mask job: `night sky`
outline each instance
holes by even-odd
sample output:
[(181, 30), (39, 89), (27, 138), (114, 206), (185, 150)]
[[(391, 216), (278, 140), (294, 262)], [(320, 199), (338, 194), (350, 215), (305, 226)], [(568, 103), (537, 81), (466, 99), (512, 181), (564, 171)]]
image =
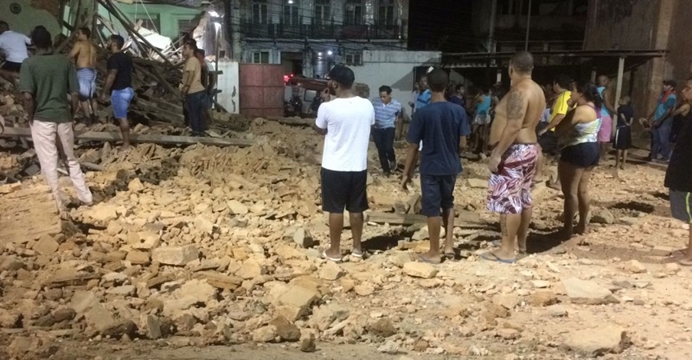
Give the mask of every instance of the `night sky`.
[(473, 38), (472, 19), (472, 0), (410, 0), (409, 21), (409, 50), (439, 50), (448, 52), (463, 51), (474, 51), (479, 40)]

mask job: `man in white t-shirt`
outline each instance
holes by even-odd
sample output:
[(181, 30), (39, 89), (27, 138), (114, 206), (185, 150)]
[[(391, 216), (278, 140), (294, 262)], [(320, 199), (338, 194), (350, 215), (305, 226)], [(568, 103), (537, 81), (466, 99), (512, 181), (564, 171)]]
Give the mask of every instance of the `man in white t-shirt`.
[(31, 41), (29, 37), (23, 34), (11, 31), (10, 32), (9, 25), (5, 22), (0, 20), (0, 51), (6, 59), (0, 68), (0, 75), (10, 82), (14, 82), (13, 78), (18, 78), (22, 62), (28, 57), (27, 45), (31, 45)]
[(350, 214), (350, 225), (352, 229), (353, 244), (351, 255), (357, 257), (363, 257), (364, 253), (361, 247), (361, 240), (364, 220), (363, 213), (368, 207), (366, 188), (367, 178), (367, 157), (371, 128), (375, 123), (375, 115), (373, 107), (369, 100), (357, 96), (353, 93), (352, 88), (355, 78), (353, 71), (346, 66), (336, 66), (328, 74), (328, 87), (336, 94), (336, 98), (320, 105), (314, 129), (325, 136), (321, 174), (322, 198), (323, 210), (329, 213), (329, 221), (331, 246), (322, 253), (323, 258), (336, 262), (341, 261), (340, 239), (343, 228), (343, 213), (345, 208)]

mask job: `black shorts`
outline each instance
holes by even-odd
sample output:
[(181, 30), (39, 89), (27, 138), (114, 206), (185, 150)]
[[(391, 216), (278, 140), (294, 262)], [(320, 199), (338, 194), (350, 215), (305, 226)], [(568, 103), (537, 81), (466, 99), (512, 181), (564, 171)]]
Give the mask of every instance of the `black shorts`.
[(344, 209), (352, 213), (359, 213), (368, 209), (368, 204), (366, 188), (367, 180), (367, 170), (356, 172), (344, 172), (334, 171), (322, 168), (321, 171), (322, 205), (323, 211), (331, 213), (343, 213)]
[(561, 152), (560, 160), (571, 164), (581, 168), (589, 168), (598, 165), (600, 156), (600, 150), (599, 143), (595, 142), (589, 142), (576, 145), (566, 146)]
[(678, 191), (670, 188), (670, 195), (669, 193), (671, 213), (674, 218), (689, 224), (692, 224), (692, 209), (691, 211), (692, 194), (688, 192)]
[(21, 68), (21, 63), (12, 62), (8, 61), (5, 61), (3, 65), (0, 68), (2, 70), (19, 73)]
[(441, 209), (449, 209), (454, 207), (454, 196), (453, 194), (457, 177), (457, 175), (442, 175), (438, 176), (434, 175), (421, 175), (421, 187), (422, 195), (421, 206), (422, 214), (428, 217), (436, 217), (441, 215)]

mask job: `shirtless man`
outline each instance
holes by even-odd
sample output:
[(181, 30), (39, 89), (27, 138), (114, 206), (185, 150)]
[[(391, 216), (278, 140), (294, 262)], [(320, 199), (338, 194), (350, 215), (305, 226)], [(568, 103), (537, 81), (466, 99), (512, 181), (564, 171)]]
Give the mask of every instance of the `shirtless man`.
[(500, 214), (500, 222), (502, 234), (501, 247), (497, 251), (481, 254), (482, 259), (505, 263), (512, 263), (516, 261), (516, 248), (520, 253), (526, 251), (526, 243), (532, 212), (531, 186), (536, 170), (538, 151), (536, 127), (546, 106), (545, 94), (541, 87), (531, 79), (534, 63), (532, 55), (527, 52), (517, 52), (510, 61), (509, 70), (512, 85), (508, 94), (501, 100), (496, 109), (496, 117), (491, 127), (489, 142), (493, 149), (489, 163), (490, 175), (487, 210)]
[(76, 35), (77, 40), (72, 50), (69, 55), (71, 59), (75, 60), (77, 68), (77, 74), (79, 85), (79, 96), (82, 108), (86, 117), (86, 124), (96, 122), (97, 105), (96, 90), (96, 84), (97, 72), (95, 68), (95, 64), (97, 59), (97, 48), (89, 41), (91, 33), (88, 28), (83, 27), (79, 29)]

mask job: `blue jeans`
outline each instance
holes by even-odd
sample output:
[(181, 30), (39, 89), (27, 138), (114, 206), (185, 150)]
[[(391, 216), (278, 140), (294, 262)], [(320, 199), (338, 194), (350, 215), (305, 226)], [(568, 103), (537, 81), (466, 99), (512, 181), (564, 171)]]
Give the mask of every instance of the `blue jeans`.
[(664, 123), (659, 126), (652, 129), (653, 135), (653, 145), (651, 153), (652, 159), (658, 159), (659, 155), (661, 156), (663, 160), (669, 160), (672, 152), (670, 144), (670, 136), (672, 129), (672, 119), (664, 120)]
[(392, 171), (391, 166), (396, 166), (396, 162), (394, 149), (395, 127), (389, 128), (374, 128), (372, 131), (373, 140), (377, 148), (380, 161), (384, 173), (389, 173)]
[(204, 126), (203, 119), (205, 107), (205, 100), (206, 92), (204, 91), (194, 93), (185, 95), (185, 106), (188, 112), (188, 117), (190, 126), (192, 130), (192, 135), (197, 136), (202, 135), (204, 131)]
[(124, 89), (118, 90), (112, 90), (111, 95), (111, 103), (113, 107), (114, 115), (116, 119), (127, 119), (128, 110), (130, 103), (134, 97), (134, 93), (133, 89), (128, 87)]

